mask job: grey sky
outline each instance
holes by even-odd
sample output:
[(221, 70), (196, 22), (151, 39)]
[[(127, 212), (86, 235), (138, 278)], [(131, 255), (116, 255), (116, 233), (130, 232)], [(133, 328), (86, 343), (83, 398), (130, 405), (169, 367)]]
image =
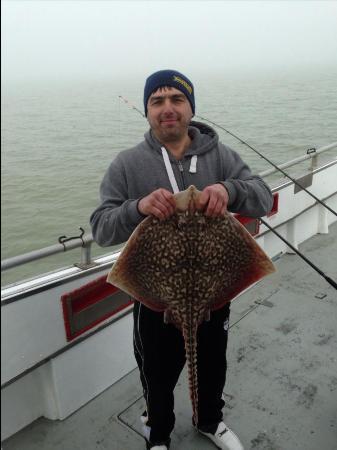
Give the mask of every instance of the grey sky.
[(52, 1), (2, 0), (2, 80), (48, 79), (53, 78), (119, 78), (131, 75), (145, 75), (160, 68), (173, 68), (190, 73), (198, 71), (207, 73), (256, 69), (276, 69), (282, 67), (337, 66), (337, 2), (333, 1), (167, 1)]

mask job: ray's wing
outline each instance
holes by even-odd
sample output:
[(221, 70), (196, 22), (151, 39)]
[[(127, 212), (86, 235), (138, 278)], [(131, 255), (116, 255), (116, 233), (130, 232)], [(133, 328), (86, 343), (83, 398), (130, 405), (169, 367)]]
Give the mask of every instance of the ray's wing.
[(238, 294), (263, 277), (275, 271), (273, 263), (246, 229), (230, 214), (226, 214), (223, 218), (206, 218), (204, 229), (199, 231), (197, 251), (198, 255), (196, 259), (198, 267), (198, 277), (195, 277), (195, 289), (201, 298), (207, 298), (208, 307), (212, 310), (218, 309), (238, 295)]
[(149, 216), (141, 222), (133, 232), (117, 261), (113, 266), (108, 276), (107, 281), (123, 290), (155, 311), (165, 311), (169, 306), (170, 302), (174, 297), (174, 292), (182, 286), (178, 283), (175, 287), (177, 281), (182, 278), (177, 269), (176, 262), (179, 257), (179, 245), (176, 239), (175, 216), (165, 221), (161, 221), (151, 216)]

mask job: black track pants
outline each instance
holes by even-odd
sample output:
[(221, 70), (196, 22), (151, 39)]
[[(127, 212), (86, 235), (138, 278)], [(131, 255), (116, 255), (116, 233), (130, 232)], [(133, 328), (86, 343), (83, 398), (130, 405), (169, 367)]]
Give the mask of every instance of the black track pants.
[[(159, 442), (167, 440), (174, 427), (175, 420), (173, 391), (186, 361), (185, 356), (184, 341), (181, 333), (173, 324), (164, 324), (163, 313), (155, 312), (136, 301), (134, 307), (134, 350), (140, 374), (149, 419), (147, 424), (151, 429), (150, 442)], [(198, 408), (199, 420), (198, 427), (205, 428), (219, 423), (222, 419), (222, 409), (224, 405), (222, 394), (226, 377), (226, 353), (228, 332), (229, 304), (221, 309), (211, 313), (211, 321), (202, 323), (198, 330)]]

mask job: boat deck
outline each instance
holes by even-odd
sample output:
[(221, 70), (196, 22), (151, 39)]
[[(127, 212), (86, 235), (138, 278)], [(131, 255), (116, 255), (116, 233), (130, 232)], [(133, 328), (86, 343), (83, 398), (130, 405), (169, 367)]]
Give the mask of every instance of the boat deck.
[[(240, 296), (232, 303), (231, 324), (228, 352), (228, 376), (224, 394), (226, 402), (224, 410), (225, 421), (239, 436), (246, 450), (335, 450), (337, 446), (337, 297), (336, 290), (296, 255), (286, 254), (275, 262), (277, 272), (263, 280), (252, 289)], [(134, 370), (64, 421), (51, 421), (41, 418), (2, 443), (3, 450), (138, 450), (145, 448), (139, 417), (144, 408), (144, 403), (137, 370)], [(186, 375), (184, 371), (176, 389), (176, 427), (172, 436), (172, 449), (195, 450), (209, 450), (216, 448), (207, 439), (196, 432), (191, 426), (191, 409), (186, 382)], [(331, 225), (329, 235), (317, 235), (300, 246), (300, 250), (327, 275), (337, 280), (337, 224)]]

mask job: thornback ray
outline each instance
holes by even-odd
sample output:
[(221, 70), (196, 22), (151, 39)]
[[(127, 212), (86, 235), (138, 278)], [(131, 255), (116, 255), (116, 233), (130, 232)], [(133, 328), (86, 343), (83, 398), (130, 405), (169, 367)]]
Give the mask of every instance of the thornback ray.
[(189, 384), (194, 420), (198, 424), (197, 332), (198, 326), (209, 317), (210, 312), (219, 309), (251, 285), (263, 277), (275, 271), (273, 263), (251, 235), (229, 212), (220, 217), (207, 217), (200, 211), (199, 200), (201, 193), (192, 185), (186, 190), (174, 195), (177, 211), (169, 218), (162, 221), (152, 216), (145, 218), (136, 228), (130, 237), (108, 276), (107, 281), (124, 291), (154, 311), (164, 312), (165, 322), (174, 324), (183, 333), (188, 370)]

